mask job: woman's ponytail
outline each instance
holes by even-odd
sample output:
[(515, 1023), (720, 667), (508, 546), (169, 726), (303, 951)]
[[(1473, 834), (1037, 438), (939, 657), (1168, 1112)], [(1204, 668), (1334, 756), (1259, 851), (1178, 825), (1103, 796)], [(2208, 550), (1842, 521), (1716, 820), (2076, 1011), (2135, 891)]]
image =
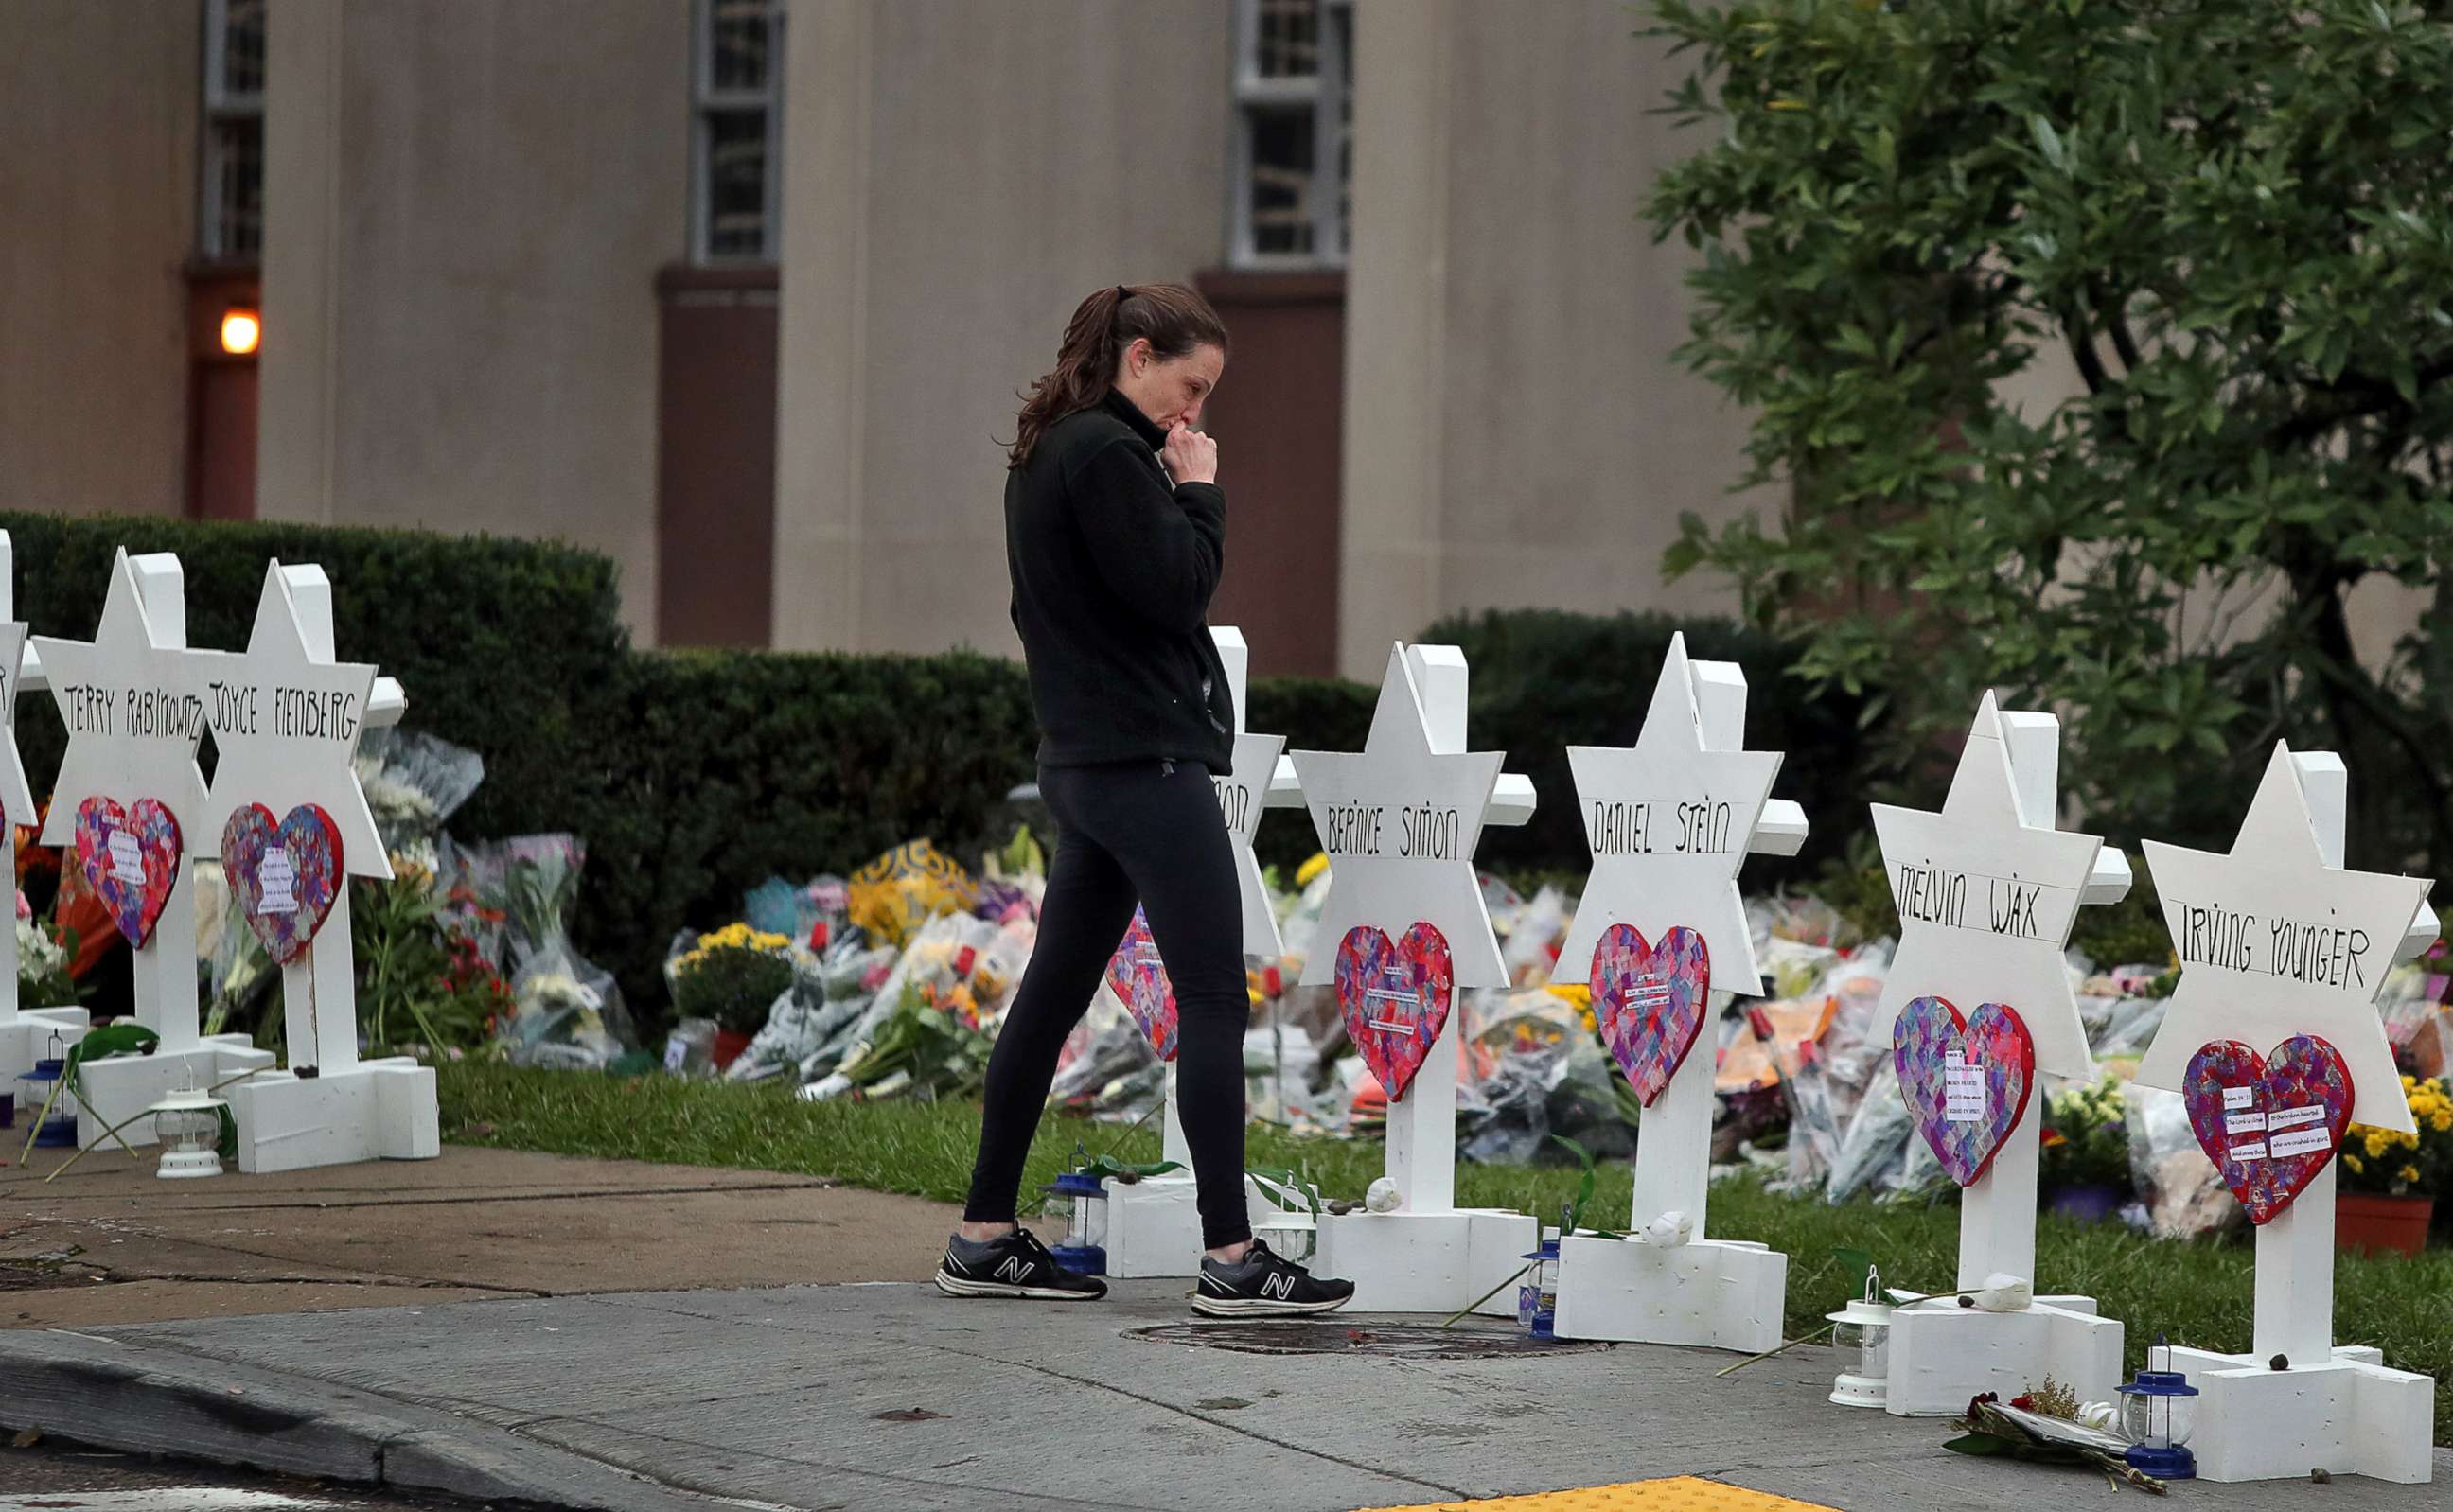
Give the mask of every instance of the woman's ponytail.
[(1182, 357), (1202, 344), (1226, 349), (1226, 328), (1214, 310), (1198, 292), (1178, 283), (1104, 288), (1080, 302), (1066, 328), (1054, 368), (1023, 392), (1016, 437), (1008, 451), (1009, 468), (1026, 464), (1047, 428), (1063, 417), (1099, 405), (1111, 386), (1122, 354), (1135, 339), (1147, 339), (1160, 358)]

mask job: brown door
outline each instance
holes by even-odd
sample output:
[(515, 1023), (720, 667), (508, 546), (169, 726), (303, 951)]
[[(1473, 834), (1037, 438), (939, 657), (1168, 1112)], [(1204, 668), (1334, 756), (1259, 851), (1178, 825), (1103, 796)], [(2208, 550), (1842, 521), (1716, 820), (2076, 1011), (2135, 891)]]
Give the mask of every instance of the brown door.
[(777, 363), (777, 275), (773, 266), (672, 269), (659, 275), (658, 516), (658, 639), (665, 646), (768, 647), (770, 639)]
[(1220, 476), (1228, 497), (1226, 568), (1209, 615), (1213, 624), (1240, 626), (1250, 647), (1252, 675), (1335, 675), (1337, 654), (1342, 444), (1344, 273), (1336, 271), (1275, 272), (1219, 271), (1202, 275), (1197, 283), (1226, 322), (1232, 349), (1227, 371), (1205, 414), (1205, 426), (1221, 443)]

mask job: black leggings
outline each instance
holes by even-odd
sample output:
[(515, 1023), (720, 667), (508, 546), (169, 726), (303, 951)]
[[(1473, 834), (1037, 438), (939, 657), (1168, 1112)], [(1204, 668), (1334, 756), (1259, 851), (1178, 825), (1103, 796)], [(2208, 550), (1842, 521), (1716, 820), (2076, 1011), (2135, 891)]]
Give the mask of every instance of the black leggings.
[(1041, 789), (1060, 826), (1034, 950), (998, 1035), (987, 1073), (982, 1138), (964, 1216), (971, 1223), (1014, 1221), (1022, 1172), (1064, 1043), (1085, 1013), (1139, 903), (1144, 909), (1177, 1000), (1180, 1023), (1177, 1080), (1180, 1119), (1192, 1157), (1206, 1248), (1223, 1247), (1250, 1238), (1243, 1175), (1246, 1106), (1241, 1047), (1248, 1018), (1239, 888), (1230, 844), (1209, 772), (1198, 764), (1144, 762), (1041, 770)]

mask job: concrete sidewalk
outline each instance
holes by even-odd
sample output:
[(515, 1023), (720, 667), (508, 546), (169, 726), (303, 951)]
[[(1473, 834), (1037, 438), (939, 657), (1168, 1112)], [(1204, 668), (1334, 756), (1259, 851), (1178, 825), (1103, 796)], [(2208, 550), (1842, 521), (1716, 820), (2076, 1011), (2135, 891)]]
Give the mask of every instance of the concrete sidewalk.
[[(1843, 1509), (1949, 1512), (2016, 1500), (2072, 1508), (2125, 1506), (2137, 1495), (2076, 1469), (1970, 1460), (1943, 1450), (1946, 1428), (1827, 1404), (1831, 1352), (1811, 1346), (1714, 1380), (1728, 1355), (1634, 1345), (1526, 1353), (1496, 1323), (1436, 1337), (1425, 1321), (1355, 1318), (1302, 1324), (1192, 1324), (1179, 1283), (1129, 1283), (1101, 1305), (952, 1302), (912, 1283), (580, 1295), (0, 1335), (0, 1421), (117, 1446), (166, 1449), (341, 1478), (616, 1509), (705, 1506), (709, 1496), (783, 1508), (1002, 1509), (1250, 1507), (1334, 1512), (1691, 1474)], [(2443, 1505), (2443, 1485), (2406, 1488), (2346, 1478), (2326, 1485), (2176, 1486), (2173, 1504), (2226, 1508), (2417, 1509)], [(1480, 1340), (1497, 1347), (1467, 1359), (1439, 1356)], [(2439, 1450), (2439, 1476), (2453, 1480), (2453, 1456)]]
[(764, 1172), (581, 1159), (450, 1144), (434, 1162), (376, 1163), (256, 1177), (165, 1183), (121, 1151), (95, 1149), (61, 1172), (65, 1152), (39, 1149), (30, 1166), (0, 1168), (0, 1326), (81, 1326), (270, 1312), (623, 1290), (897, 1280), (928, 1274), (956, 1214), (951, 1205), (848, 1188), (818, 1179)]

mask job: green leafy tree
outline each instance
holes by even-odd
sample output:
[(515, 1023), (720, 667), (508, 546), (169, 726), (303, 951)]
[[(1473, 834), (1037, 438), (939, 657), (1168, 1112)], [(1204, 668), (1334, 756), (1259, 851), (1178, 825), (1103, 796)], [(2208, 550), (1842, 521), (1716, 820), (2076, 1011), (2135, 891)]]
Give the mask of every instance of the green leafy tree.
[[(1708, 528), (1690, 517), (1665, 566), (1732, 574), (1753, 618), (1810, 635), (1807, 676), (1889, 692), (1892, 774), (1925, 777), (1985, 687), (2065, 714), (2065, 782), (2114, 834), (2226, 841), (2273, 739), (2342, 751), (2353, 769), (2352, 859), (2375, 865), (2453, 858), (2453, 646), (2440, 633), (2453, 601), (2443, 568), (2453, 548), (2453, 5), (2437, 0), (1757, 0), (1719, 7), (1658, 0), (1658, 30), (1695, 58), (1669, 109), (1711, 133), (1659, 179), (1647, 209), (1657, 232), (1701, 249), (1688, 363), (1751, 409), (1750, 477), (1789, 487), (1787, 518)], [(2390, 646), (2354, 646), (2346, 592), (2372, 578), (2432, 593), (2419, 629)]]

